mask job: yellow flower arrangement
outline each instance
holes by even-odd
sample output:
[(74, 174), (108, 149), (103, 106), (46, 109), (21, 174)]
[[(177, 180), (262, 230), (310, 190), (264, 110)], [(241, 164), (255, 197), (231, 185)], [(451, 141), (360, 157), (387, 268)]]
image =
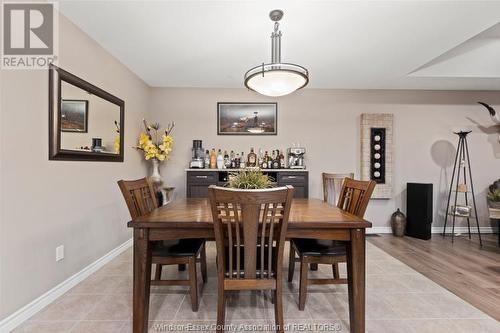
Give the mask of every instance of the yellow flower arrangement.
[(143, 119), (144, 126), (146, 131), (140, 133), (138, 144), (135, 148), (144, 152), (144, 156), (146, 160), (155, 159), (159, 161), (163, 161), (168, 159), (169, 155), (172, 150), (173, 140), (171, 133), (174, 127), (174, 122), (170, 123), (167, 127), (164, 134), (159, 137), (159, 131), (160, 125), (156, 123), (149, 125)]
[(114, 147), (115, 153), (119, 154), (120, 152), (120, 128), (119, 124), (115, 119), (114, 123), (116, 128), (116, 133), (114, 139)]

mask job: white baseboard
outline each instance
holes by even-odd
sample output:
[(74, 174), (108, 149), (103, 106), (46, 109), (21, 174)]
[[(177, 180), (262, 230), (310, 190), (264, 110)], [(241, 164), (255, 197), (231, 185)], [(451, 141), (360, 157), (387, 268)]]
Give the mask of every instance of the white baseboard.
[[(366, 234), (391, 234), (392, 232), (391, 227), (373, 227), (366, 230)], [(484, 227), (480, 227), (480, 232), (486, 234), (490, 234), (499, 232), (497, 228), (490, 227), (486, 227), (482, 226)], [(435, 234), (439, 234), (443, 232), (443, 226), (438, 226), (433, 228), (432, 226), (431, 233)], [(455, 233), (468, 233), (468, 227), (455, 227)], [(477, 227), (471, 227), (471, 233), (477, 234)], [(446, 233), (451, 233), (453, 228), (447, 226)]]
[[(484, 226), (479, 228), (481, 234), (490, 234), (498, 232), (498, 228), (488, 227), (484, 227)], [(468, 227), (455, 227), (454, 230), (455, 233), (468, 233)], [(442, 233), (443, 231), (443, 226), (439, 226), (441, 227), (433, 227), (432, 229), (432, 233)], [(477, 227), (471, 225), (471, 233), (476, 234), (478, 233)], [(451, 235), (453, 228), (447, 225), (446, 229), (446, 233), (450, 233)]]
[(88, 277), (123, 252), (132, 246), (134, 240), (130, 239), (109, 252), (77, 273), (67, 279), (50, 290), (4, 319), (0, 323), (0, 333), (6, 333), (11, 331), (28, 319), (79, 283)]

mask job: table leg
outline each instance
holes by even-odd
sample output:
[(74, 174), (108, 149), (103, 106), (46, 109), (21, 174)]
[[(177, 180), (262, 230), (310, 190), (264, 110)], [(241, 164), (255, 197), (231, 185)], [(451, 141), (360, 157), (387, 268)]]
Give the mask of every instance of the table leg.
[(148, 238), (148, 229), (134, 229), (134, 241), (133, 286), (133, 333), (148, 333), (148, 324), (149, 302), (150, 292), (151, 270), (151, 250)]
[(347, 264), (348, 286), (349, 307), (350, 327), (350, 333), (365, 333), (365, 229), (352, 229), (351, 232), (350, 242), (347, 247)]

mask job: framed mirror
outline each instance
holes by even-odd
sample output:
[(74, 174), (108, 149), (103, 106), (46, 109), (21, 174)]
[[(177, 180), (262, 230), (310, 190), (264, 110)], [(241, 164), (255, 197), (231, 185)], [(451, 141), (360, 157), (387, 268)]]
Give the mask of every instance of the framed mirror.
[(123, 162), (124, 156), (124, 101), (80, 78), (52, 64), (49, 69), (49, 160), (58, 160), (101, 161)]

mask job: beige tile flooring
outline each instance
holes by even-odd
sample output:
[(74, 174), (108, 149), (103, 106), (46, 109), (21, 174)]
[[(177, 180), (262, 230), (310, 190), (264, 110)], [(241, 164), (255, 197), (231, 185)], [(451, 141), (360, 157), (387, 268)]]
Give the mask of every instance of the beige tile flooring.
[[(500, 324), (464, 301), (371, 244), (367, 242), (367, 302), (366, 306), (367, 332), (440, 333), (485, 333), (500, 332)], [(37, 314), (13, 332), (20, 333), (60, 333), (126, 333), (131, 332), (132, 280), (132, 251), (129, 249), (104, 267)], [(209, 279), (202, 289), (199, 312), (192, 312), (189, 297), (184, 287), (153, 287), (150, 305), (150, 332), (187, 331), (195, 332), (207, 330), (216, 320), (216, 300), (215, 247), (213, 243), (208, 243)], [(347, 290), (346, 285), (316, 286), (310, 287), (305, 311), (298, 311), (298, 270), (292, 284), (285, 283), (285, 298), (284, 302), (285, 322), (291, 332), (349, 332)], [(265, 326), (273, 323), (274, 313), (267, 292), (242, 292), (231, 295), (228, 301), (226, 322), (240, 332), (268, 331)], [(164, 277), (177, 277), (186, 273), (177, 271), (176, 267), (164, 268)], [(310, 273), (317, 276), (330, 276), (332, 268), (321, 264), (319, 271)]]

